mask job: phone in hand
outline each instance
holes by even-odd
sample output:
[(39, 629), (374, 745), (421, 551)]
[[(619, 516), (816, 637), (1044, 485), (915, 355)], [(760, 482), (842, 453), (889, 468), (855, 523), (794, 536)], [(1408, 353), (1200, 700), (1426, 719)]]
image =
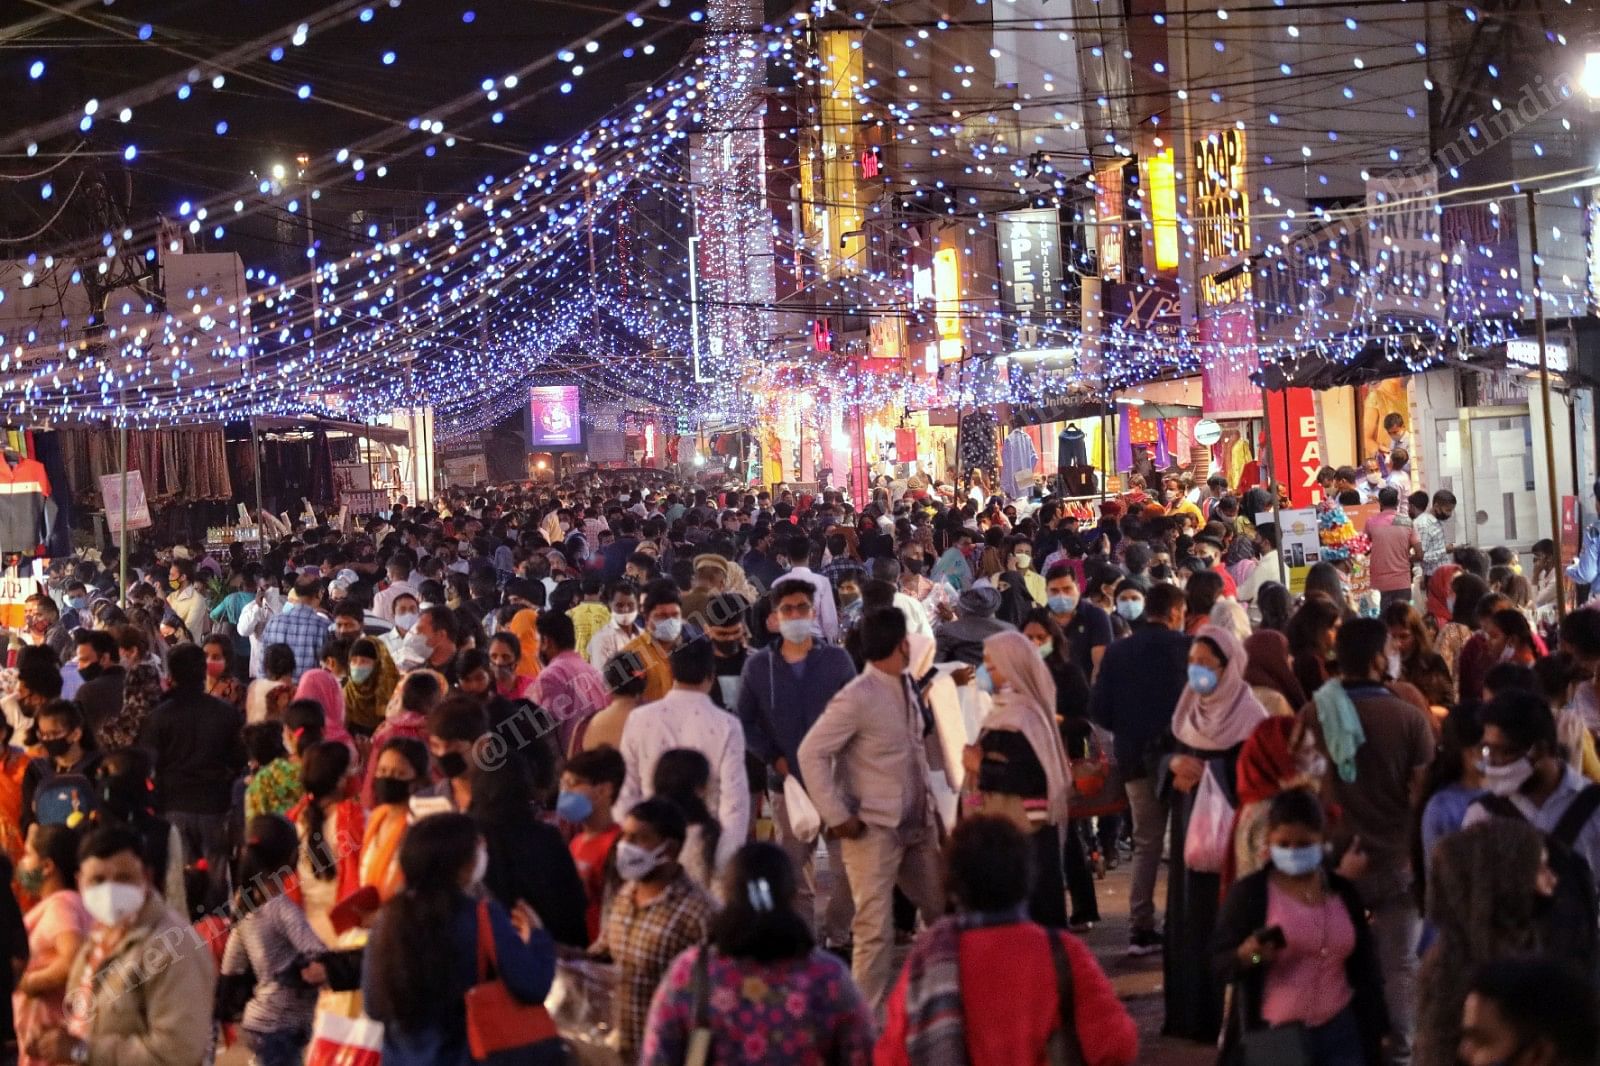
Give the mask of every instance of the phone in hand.
[(1281, 950), (1286, 949), (1286, 938), (1280, 926), (1274, 925), (1259, 929), (1254, 935), (1257, 941), (1264, 946), (1271, 945)]

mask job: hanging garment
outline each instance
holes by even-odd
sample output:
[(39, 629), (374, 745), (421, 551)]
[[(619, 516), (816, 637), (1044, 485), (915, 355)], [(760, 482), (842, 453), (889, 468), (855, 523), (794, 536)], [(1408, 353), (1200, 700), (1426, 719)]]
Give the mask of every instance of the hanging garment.
[(1086, 435), (1080, 427), (1074, 423), (1068, 425), (1058, 436), (1058, 467), (1064, 469), (1069, 467), (1089, 465)]
[(1014, 499), (1027, 495), (1034, 482), (1035, 467), (1038, 460), (1038, 453), (1033, 441), (1024, 430), (1016, 429), (1007, 436), (1003, 448), (1002, 464), (1003, 468), (1001, 488)]
[(997, 476), (996, 463), (997, 443), (995, 418), (989, 411), (975, 411), (963, 417), (960, 428), (960, 474), (964, 477), (974, 470), (982, 470), (990, 483), (995, 485)]
[(1086, 465), (1076, 465), (1062, 468), (1060, 473), (1063, 494), (1070, 496), (1088, 496), (1097, 493), (1096, 473), (1093, 467)]
[[(40, 544), (45, 542), (47, 503), (51, 493), (50, 483), (44, 466), (37, 460), (24, 457), (20, 451), (13, 451), (7, 447), (8, 456), (0, 457), (0, 550), (33, 555)], [(14, 465), (9, 461), (11, 456), (17, 457)]]

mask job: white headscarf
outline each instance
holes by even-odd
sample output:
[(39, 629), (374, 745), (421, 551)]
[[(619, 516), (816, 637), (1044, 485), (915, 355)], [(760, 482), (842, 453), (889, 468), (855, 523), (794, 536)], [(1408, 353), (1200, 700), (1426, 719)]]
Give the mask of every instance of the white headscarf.
[(1215, 644), (1227, 661), (1215, 691), (1204, 697), (1186, 685), (1174, 713), (1172, 731), (1178, 740), (1189, 747), (1209, 751), (1227, 750), (1243, 742), (1268, 715), (1244, 678), (1248, 657), (1242, 643), (1229, 629), (1209, 623), (1196, 634), (1196, 639), (1207, 639)]
[(1052, 677), (1032, 642), (1018, 631), (1006, 631), (992, 635), (983, 642), (984, 653), (1005, 679), (1005, 684), (996, 694), (992, 709), (982, 722), (982, 731), (1009, 730), (1021, 733), (1028, 741), (1046, 776), (1050, 824), (1063, 824), (1067, 818), (1070, 793), (1069, 764), (1055, 716), (1056, 688)]

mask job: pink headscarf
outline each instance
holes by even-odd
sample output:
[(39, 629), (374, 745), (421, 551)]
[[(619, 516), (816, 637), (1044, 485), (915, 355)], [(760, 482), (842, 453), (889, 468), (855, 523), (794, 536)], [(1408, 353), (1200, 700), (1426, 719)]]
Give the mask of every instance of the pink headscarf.
[(1068, 760), (1055, 717), (1056, 690), (1053, 678), (1031, 641), (1014, 629), (990, 635), (983, 643), (983, 653), (1005, 679), (1005, 685), (995, 695), (992, 708), (980, 724), (980, 731), (1000, 729), (1021, 733), (1028, 741), (1046, 777), (1050, 824), (1063, 825), (1068, 817), (1071, 778)]
[(1207, 624), (1195, 634), (1196, 640), (1205, 639), (1215, 644), (1227, 661), (1217, 686), (1210, 695), (1202, 696), (1187, 684), (1174, 711), (1173, 732), (1177, 739), (1191, 748), (1212, 751), (1224, 751), (1244, 742), (1268, 714), (1254, 694), (1245, 678), (1248, 656), (1242, 643), (1229, 629)]
[(309, 699), (321, 705), (325, 716), (324, 739), (345, 742), (350, 739), (344, 723), (345, 709), (342, 687), (337, 677), (325, 669), (315, 668), (303, 674), (294, 695), (294, 700)]

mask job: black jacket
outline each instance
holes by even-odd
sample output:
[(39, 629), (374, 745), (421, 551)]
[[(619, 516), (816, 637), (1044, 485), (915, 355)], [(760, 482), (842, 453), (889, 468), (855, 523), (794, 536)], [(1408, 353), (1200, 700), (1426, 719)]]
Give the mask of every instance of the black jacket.
[(1150, 775), (1156, 758), (1165, 745), (1174, 711), (1187, 681), (1188, 654), (1192, 638), (1159, 625), (1137, 626), (1131, 636), (1108, 645), (1095, 680), (1090, 707), (1091, 719), (1115, 735), (1115, 753), (1123, 780), (1131, 780)]
[[(1227, 1066), (1241, 1061), (1241, 1023), (1250, 1030), (1262, 1027), (1260, 1008), (1264, 987), (1265, 967), (1250, 968), (1241, 972), (1236, 954), (1239, 944), (1267, 923), (1268, 887), (1271, 868), (1259, 871), (1236, 882), (1225, 896), (1212, 937), (1213, 965), (1220, 982), (1238, 982), (1249, 1011), (1248, 1019), (1241, 1019), (1241, 995), (1234, 994), (1226, 1021), (1219, 1063)], [(1353, 991), (1352, 1005), (1361, 1035), (1364, 1054), (1369, 1065), (1383, 1062), (1381, 1043), (1391, 1026), (1383, 994), (1383, 979), (1364, 906), (1353, 884), (1329, 873), (1329, 885), (1347, 909), (1356, 933), (1355, 948), (1346, 962), (1346, 977)]]
[(243, 716), (234, 706), (200, 691), (174, 691), (154, 708), (139, 735), (139, 745), (153, 754), (156, 782), (162, 813), (179, 812), (225, 815), (230, 808), (233, 783), (246, 765), (242, 740)]
[(115, 715), (122, 708), (124, 681), (127, 673), (122, 666), (118, 665), (106, 669), (90, 680), (86, 680), (77, 691), (73, 700), (82, 708), (87, 730), (98, 738), (103, 723)]
[(557, 829), (536, 819), (530, 812), (527, 821), (517, 825), (479, 819), (479, 827), (484, 836), (490, 860), (483, 885), (509, 912), (519, 899), (529, 902), (556, 943), (582, 949), (588, 946), (585, 891), (568, 848)]

